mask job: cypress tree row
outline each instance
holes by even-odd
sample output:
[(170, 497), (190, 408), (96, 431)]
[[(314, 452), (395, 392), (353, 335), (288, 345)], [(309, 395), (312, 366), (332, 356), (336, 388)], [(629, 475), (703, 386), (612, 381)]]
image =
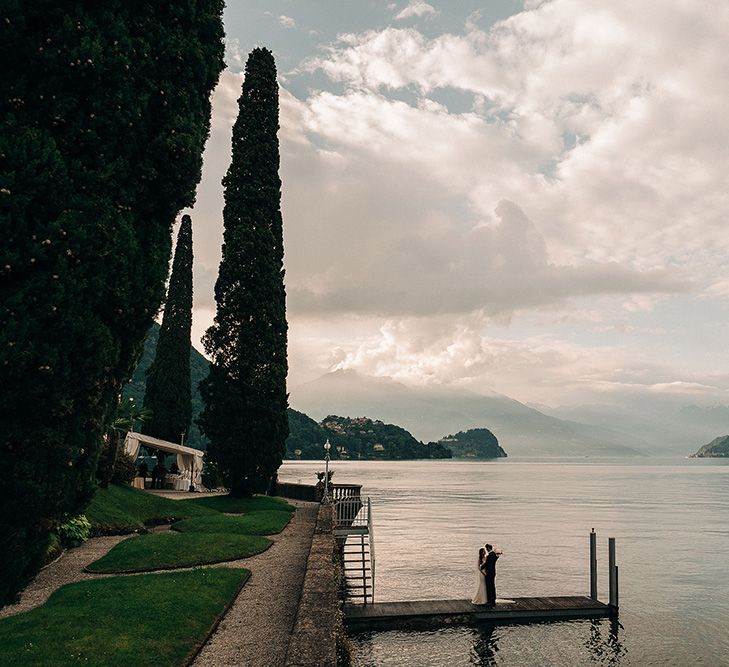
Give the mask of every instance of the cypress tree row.
[(258, 48), (250, 53), (246, 66), (238, 117), (233, 129), (231, 165), (223, 181), (225, 198), (223, 253), (215, 289), (217, 308), (215, 321), (204, 337), (204, 345), (212, 360), (209, 377), (200, 384), (205, 406), (199, 423), (209, 440), (208, 456), (219, 465), (232, 495), (248, 495), (262, 478), (270, 478), (281, 464), (288, 432), (286, 383), (287, 367), (287, 329), (284, 286), (282, 220), (280, 211), (281, 183), (279, 178), (278, 113), (278, 89), (274, 59), (270, 51)]
[(154, 360), (147, 372), (146, 389), (143, 406), (152, 412), (150, 419), (144, 426), (144, 433), (169, 441), (179, 442), (182, 433), (187, 433), (191, 422), (192, 408), (190, 370), (190, 343), (192, 319), (192, 278), (193, 260), (191, 218), (186, 214), (182, 219), (177, 240), (165, 307)]
[(4, 67), (0, 92), (0, 295), (0, 464), (3, 480), (0, 492), (0, 603), (10, 598), (39, 564), (45, 552), (48, 534), (63, 515), (79, 513), (91, 497), (101, 438), (163, 295), (171, 245), (171, 227), (180, 208), (191, 205), (201, 170), (201, 154), (209, 131), (210, 95), (223, 65), (222, 0), (176, 0), (162, 3), (7, 0), (0, 18), (0, 53)]

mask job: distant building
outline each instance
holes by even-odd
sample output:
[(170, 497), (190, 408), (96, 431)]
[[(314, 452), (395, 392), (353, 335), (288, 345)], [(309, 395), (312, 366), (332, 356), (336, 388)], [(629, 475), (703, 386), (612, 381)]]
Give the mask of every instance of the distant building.
[(373, 446), (373, 451), (377, 451), (379, 452), (384, 451), (384, 447), (383, 445), (379, 443), (375, 443)]

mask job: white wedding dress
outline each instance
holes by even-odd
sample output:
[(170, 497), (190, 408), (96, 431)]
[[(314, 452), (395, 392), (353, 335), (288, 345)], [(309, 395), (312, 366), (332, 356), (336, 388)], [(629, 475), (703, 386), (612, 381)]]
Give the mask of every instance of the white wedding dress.
[(485, 584), (485, 577), (479, 568), (477, 569), (478, 577), (478, 587), (477, 592), (475, 596), (472, 600), (472, 604), (477, 605), (485, 605), (487, 602)]

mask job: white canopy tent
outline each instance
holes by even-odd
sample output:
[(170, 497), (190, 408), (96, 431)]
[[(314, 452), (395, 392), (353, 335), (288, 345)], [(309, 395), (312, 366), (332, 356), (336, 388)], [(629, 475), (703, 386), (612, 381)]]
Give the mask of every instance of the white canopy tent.
[(144, 445), (168, 453), (176, 455), (178, 468), (190, 477), (192, 484), (199, 488), (202, 482), (203, 457), (205, 453), (196, 449), (173, 443), (135, 432), (129, 431), (126, 436), (124, 444), (125, 452), (135, 460), (139, 454), (140, 446)]

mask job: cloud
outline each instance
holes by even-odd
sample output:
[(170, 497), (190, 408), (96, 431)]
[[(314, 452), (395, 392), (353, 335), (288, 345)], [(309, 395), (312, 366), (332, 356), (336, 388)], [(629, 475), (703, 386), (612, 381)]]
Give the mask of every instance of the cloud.
[(534, 5), (485, 31), (470, 24), (464, 33), (428, 37), (414, 29), (388, 28), (344, 35), (321, 56), (307, 63), (361, 96), (389, 95), (392, 90), (404, 90), (423, 100), (436, 93), (443, 97), (456, 90), (473, 96), (474, 114), (483, 120), (484, 129), (511, 138), (509, 149), (498, 151), (499, 162), (521, 157), (519, 150), (531, 152), (533, 161), (514, 165), (521, 173), (500, 173), (497, 168), (468, 194), (486, 216), (501, 198), (513, 199), (526, 209), (548, 237), (556, 257), (624, 261), (651, 268), (670, 262), (691, 267), (703, 277), (722, 261), (724, 211), (729, 207), (729, 155), (723, 148), (729, 141), (729, 128), (723, 112), (729, 81), (723, 74), (729, 67), (729, 56), (722, 36), (729, 28), (729, 5), (712, 0), (699, 13), (685, 3), (636, 3), (616, 0), (608, 5), (590, 0), (556, 0)]
[[(728, 381), (710, 375), (723, 359), (719, 344), (692, 353), (685, 321), (712, 341), (725, 334), (727, 285), (726, 212), (729, 208), (729, 126), (724, 109), (729, 92), (728, 4), (715, 0), (703, 3), (614, 0), (554, 0), (524, 3), (524, 10), (488, 28), (473, 15), (460, 32), (439, 33), (398, 26), (343, 34), (291, 73), (281, 90), (281, 167), (293, 384), (339, 366), (421, 382), (465, 383), (547, 403), (617, 393), (726, 392)], [(226, 41), (229, 66), (214, 94), (212, 127), (194, 219), (196, 260), (209, 272), (218, 269), (221, 224), (220, 180), (227, 166), (243, 61), (235, 39)], [(196, 327), (212, 315), (211, 300), (196, 288)], [(687, 290), (700, 296), (687, 319)]]
[[(552, 261), (544, 235), (518, 204), (504, 197), (487, 212), (473, 197), (490, 173), (499, 173), (502, 184), (509, 176), (514, 184), (501, 192), (518, 194), (530, 184), (522, 169), (539, 160), (539, 150), (513, 143), (508, 131), (492, 126), (475, 114), (451, 114), (438, 105), (413, 106), (379, 96), (353, 91), (341, 96), (322, 92), (302, 102), (284, 93), (282, 127), (305, 128), (294, 139), (282, 143), (286, 231), (289, 308), (296, 314), (352, 313), (381, 315), (484, 312), (493, 315), (508, 315), (519, 309), (553, 306), (571, 298), (605, 294), (662, 294), (687, 290), (691, 284), (681, 272), (656, 267), (639, 270), (630, 264), (584, 258), (564, 264)], [(311, 192), (320, 191), (315, 207), (310, 206)]]
[(291, 17), (284, 15), (280, 15), (278, 18), (279, 22), (283, 27), (288, 29), (295, 28), (296, 24), (295, 20)]
[(396, 219), (389, 220), (382, 245), (367, 252), (354, 238), (350, 249), (332, 245), (320, 271), (307, 281), (295, 280), (289, 289), (291, 311), (304, 313), (327, 312), (393, 315), (463, 314), (476, 311), (491, 315), (511, 313), (519, 309), (553, 305), (576, 296), (638, 292), (666, 293), (685, 290), (688, 283), (669, 272), (657, 270), (639, 272), (616, 264), (588, 262), (575, 266), (557, 266), (550, 263), (544, 238), (514, 202), (502, 201), (495, 209), (495, 223), (470, 229), (458, 229), (439, 219), (423, 234), (409, 226), (399, 227)]
[(491, 388), (520, 400), (533, 400), (552, 405), (567, 402), (606, 401), (622, 396), (673, 395), (691, 401), (697, 398), (728, 394), (729, 377), (694, 371), (686, 372), (675, 359), (668, 359), (659, 354), (629, 349), (622, 345), (581, 345), (548, 335), (526, 336), (516, 339), (486, 334), (487, 320), (474, 316), (455, 318), (436, 317), (392, 319), (378, 325), (375, 319), (360, 318), (346, 322), (341, 336), (330, 337), (310, 323), (306, 328), (307, 353), (331, 370), (351, 369), (368, 376), (392, 378), (409, 385), (435, 385), (458, 386), (484, 392)]
[(423, 0), (410, 0), (407, 6), (395, 16), (395, 20), (403, 20), (408, 18), (417, 17), (428, 15), (437, 15), (439, 12), (434, 7)]

